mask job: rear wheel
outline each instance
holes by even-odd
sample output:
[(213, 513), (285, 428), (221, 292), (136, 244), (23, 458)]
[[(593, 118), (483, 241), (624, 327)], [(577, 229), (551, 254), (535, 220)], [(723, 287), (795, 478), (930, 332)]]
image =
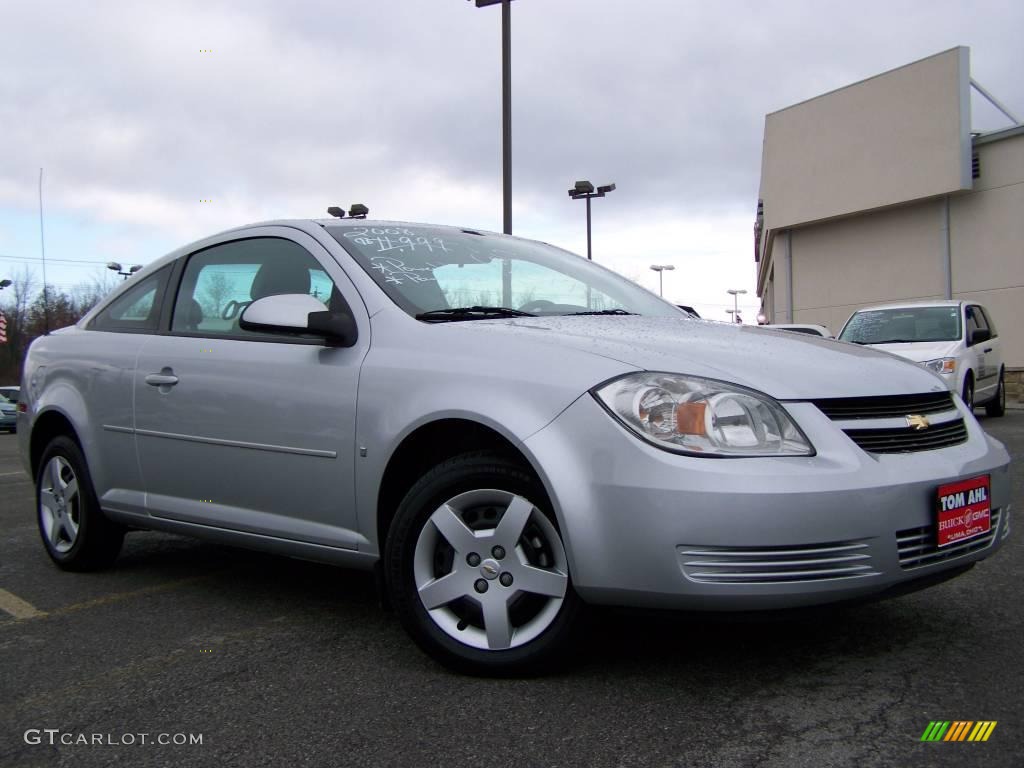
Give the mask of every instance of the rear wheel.
[(566, 555), (560, 534), (547, 507), (546, 494), (538, 481), (516, 464), (492, 453), (470, 453), (442, 463), (417, 482), (400, 505), (388, 538), (385, 557), (389, 591), (393, 605), (407, 631), (424, 651), (452, 669), (473, 674), (512, 675), (536, 673), (551, 664), (566, 649), (580, 605), (570, 583)]
[(122, 546), (125, 529), (107, 518), (100, 510), (83, 455), (78, 445), (70, 437), (60, 436), (53, 439), (44, 453), (36, 482), (37, 515), (40, 533), (49, 556), (62, 569), (77, 571), (94, 570), (108, 566), (115, 560)]
[(973, 411), (974, 405), (974, 383), (973, 376), (969, 371), (968, 373), (963, 386), (962, 399), (969, 410)]
[(1004, 376), (1004, 370), (1000, 371), (998, 386), (996, 395), (990, 402), (985, 405), (987, 417), (999, 417), (1005, 415), (1006, 398)]

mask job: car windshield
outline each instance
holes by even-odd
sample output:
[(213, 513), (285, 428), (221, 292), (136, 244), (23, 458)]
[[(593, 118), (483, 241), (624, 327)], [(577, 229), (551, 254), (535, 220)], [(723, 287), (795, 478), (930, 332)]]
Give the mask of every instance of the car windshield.
[(325, 228), (405, 312), (423, 319), (466, 320), (533, 315), (605, 314), (686, 317), (681, 311), (624, 278), (585, 259), (549, 245), (497, 235), (453, 228), (412, 225), (365, 226), (354, 223), (347, 225), (330, 225)]
[(961, 337), (961, 323), (959, 306), (941, 306), (883, 309), (859, 311), (852, 316), (840, 334), (840, 340), (862, 344), (907, 343), (922, 342), (955, 341)]

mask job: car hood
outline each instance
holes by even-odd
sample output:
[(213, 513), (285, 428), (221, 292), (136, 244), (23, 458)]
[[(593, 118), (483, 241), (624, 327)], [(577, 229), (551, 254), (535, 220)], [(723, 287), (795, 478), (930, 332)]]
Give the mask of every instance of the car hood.
[(899, 344), (883, 344), (867, 345), (874, 349), (879, 349), (918, 363), (945, 357), (951, 357), (956, 355), (958, 341), (940, 341), (938, 342), (919, 342)]
[(866, 396), (945, 391), (945, 384), (935, 375), (896, 356), (862, 346), (802, 334), (693, 319), (632, 316), (562, 316), (479, 321), (458, 324), (468, 332), (516, 336), (533, 344), (558, 345), (613, 359), (639, 369), (690, 374), (736, 383), (784, 400)]

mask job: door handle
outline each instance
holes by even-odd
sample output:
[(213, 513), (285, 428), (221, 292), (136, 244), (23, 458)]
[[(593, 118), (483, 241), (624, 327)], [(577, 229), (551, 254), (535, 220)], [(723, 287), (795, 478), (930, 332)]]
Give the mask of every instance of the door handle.
[(989, 348), (984, 348), (983, 351), (984, 353), (988, 353), (992, 351), (992, 347), (987, 347)]
[(154, 373), (146, 376), (144, 381), (151, 386), (172, 386), (179, 382), (178, 377), (172, 374), (158, 373)]

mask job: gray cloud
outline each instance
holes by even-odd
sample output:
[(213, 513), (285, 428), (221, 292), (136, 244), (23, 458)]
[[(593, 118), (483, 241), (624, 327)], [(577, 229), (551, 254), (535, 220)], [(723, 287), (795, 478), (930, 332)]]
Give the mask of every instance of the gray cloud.
[[(200, 198), (212, 197), (234, 215), (319, 214), (328, 203), (365, 200), (378, 212), (417, 219), (433, 215), (475, 224), (484, 209), (497, 227), (500, 186), (500, 11), (457, 0), (312, 1), (299, 3), (252, 0), (245, 2), (7, 4), (4, 11), (6, 32), (0, 78), (0, 123), (4, 129), (0, 168), (0, 205), (28, 205), (39, 165), (53, 171), (55, 204), (80, 205), (108, 220), (144, 216), (164, 203), (182, 206), (178, 216), (159, 217), (156, 227), (184, 220)], [(972, 45), (974, 75), (1018, 111), (1024, 112), (1023, 4), (1016, 2), (677, 2), (673, 0), (516, 0), (513, 4), (514, 175), (516, 202), (553, 223), (581, 215), (564, 191), (576, 177), (619, 184), (614, 199), (600, 202), (605, 222), (627, 222), (641, 215), (754, 214), (764, 113), (959, 44)], [(199, 224), (214, 214), (195, 212)]]

